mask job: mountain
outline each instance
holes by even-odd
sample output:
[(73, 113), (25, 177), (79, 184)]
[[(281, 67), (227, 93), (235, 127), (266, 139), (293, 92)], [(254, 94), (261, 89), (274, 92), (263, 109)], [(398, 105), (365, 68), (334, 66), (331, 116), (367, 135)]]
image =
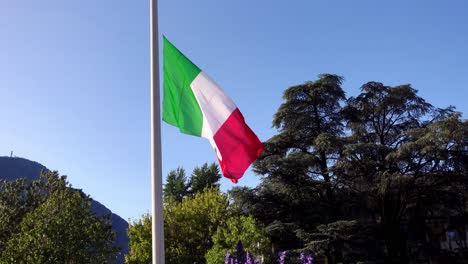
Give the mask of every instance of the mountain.
[[(38, 180), (42, 170), (48, 170), (46, 167), (39, 163), (22, 158), (14, 157), (0, 157), (0, 179), (13, 180), (20, 178), (25, 178), (29, 181)], [(129, 239), (127, 233), (128, 223), (119, 216), (113, 213), (107, 208), (96, 200), (92, 200), (91, 209), (97, 216), (110, 215), (110, 219), (112, 222), (112, 227), (116, 234), (116, 245), (121, 248), (121, 253), (115, 263), (124, 263), (124, 255), (128, 254), (128, 247)]]
[(47, 170), (47, 168), (39, 163), (22, 158), (12, 157), (0, 157), (0, 178), (8, 180), (13, 180), (24, 177), (31, 181), (39, 179), (39, 176), (42, 170)]

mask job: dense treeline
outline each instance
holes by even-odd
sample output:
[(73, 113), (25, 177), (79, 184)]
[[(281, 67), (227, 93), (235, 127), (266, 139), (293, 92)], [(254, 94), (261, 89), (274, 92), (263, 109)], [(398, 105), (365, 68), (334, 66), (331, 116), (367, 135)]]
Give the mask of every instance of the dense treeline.
[[(213, 163), (209, 165), (206, 163), (200, 167), (195, 168), (188, 180), (184, 169), (180, 167), (170, 172), (167, 177), (167, 182), (163, 190), (165, 200), (164, 209), (165, 258), (167, 263), (189, 264), (198, 263), (218, 264), (223, 262), (224, 255), (229, 251), (234, 253), (239, 240), (241, 240), (248, 251), (254, 255), (267, 258), (269, 254), (269, 241), (265, 234), (264, 228), (251, 216), (243, 216), (230, 205), (227, 195), (219, 191), (219, 181), (221, 177), (218, 166)], [(136, 264), (151, 263), (151, 215), (145, 214), (142, 218), (130, 223), (128, 232), (130, 240), (130, 254), (125, 257), (125, 262), (129, 264)]]
[[(300, 252), (312, 255), (317, 263), (466, 263), (468, 250), (466, 240), (467, 223), (466, 204), (468, 180), (467, 166), (468, 162), (468, 123), (454, 107), (438, 108), (421, 98), (411, 85), (388, 86), (378, 82), (369, 82), (362, 85), (360, 94), (348, 98), (342, 88), (343, 77), (331, 74), (322, 74), (318, 79), (288, 88), (283, 95), (284, 101), (274, 115), (273, 124), (278, 133), (265, 142), (265, 150), (253, 166), (254, 172), (261, 177), (261, 183), (255, 188), (235, 187), (225, 195), (218, 191), (219, 170), (214, 164), (195, 169), (190, 179), (182, 168), (172, 171), (164, 188), (165, 207), (166, 259), (167, 263), (222, 263), (222, 254), (228, 251), (234, 253), (236, 240), (246, 241), (247, 249), (256, 253), (266, 263), (277, 263), (278, 258), (289, 256), (285, 263), (295, 263)], [(130, 225), (131, 253), (127, 259), (127, 263), (147, 263), (150, 259), (150, 216), (146, 216)], [(260, 240), (264, 245), (256, 247)]]
[(265, 225), (275, 250), (300, 249), (309, 250), (327, 259), (329, 263), (368, 261), (392, 263), (405, 263), (431, 259), (461, 259), (466, 250), (455, 253), (442, 250), (437, 243), (446, 232), (436, 233), (433, 224), (444, 222), (463, 236), (466, 231), (465, 201), (467, 182), (467, 154), (468, 124), (453, 107), (442, 109), (433, 106), (420, 97), (410, 85), (388, 86), (378, 82), (369, 82), (363, 85), (359, 96), (347, 98), (342, 88), (342, 77), (324, 73), (317, 80), (288, 88), (283, 94), (284, 102), (273, 117), (273, 126), (278, 129), (278, 133), (265, 142), (265, 151), (254, 165), (254, 171), (263, 177), (261, 184), (255, 188), (234, 188), (231, 192), (238, 209), (247, 215), (252, 215)]

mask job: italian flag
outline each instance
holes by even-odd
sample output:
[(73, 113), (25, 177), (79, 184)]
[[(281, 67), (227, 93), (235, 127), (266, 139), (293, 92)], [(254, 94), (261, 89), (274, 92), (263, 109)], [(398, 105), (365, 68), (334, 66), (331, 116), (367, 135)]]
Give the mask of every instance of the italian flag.
[(187, 58), (171, 43), (164, 36), (163, 59), (164, 84), (163, 107), (163, 120), (168, 123), (177, 127), (182, 133), (207, 138), (214, 149), (220, 164), (223, 175), (235, 183), (239, 180), (251, 163), (257, 159), (264, 147), (258, 138), (246, 124), (243, 116), (235, 104), (211, 78)]

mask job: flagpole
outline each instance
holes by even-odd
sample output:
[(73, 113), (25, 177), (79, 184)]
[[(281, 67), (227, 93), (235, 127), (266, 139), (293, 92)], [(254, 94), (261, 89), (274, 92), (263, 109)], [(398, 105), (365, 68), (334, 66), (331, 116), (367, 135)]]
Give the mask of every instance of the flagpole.
[(152, 190), (152, 264), (164, 264), (165, 259), (164, 252), (163, 210), (162, 197), (162, 172), (161, 149), (161, 133), (160, 110), (159, 74), (159, 70), (158, 19), (158, 0), (150, 0), (150, 41), (151, 87), (151, 158)]

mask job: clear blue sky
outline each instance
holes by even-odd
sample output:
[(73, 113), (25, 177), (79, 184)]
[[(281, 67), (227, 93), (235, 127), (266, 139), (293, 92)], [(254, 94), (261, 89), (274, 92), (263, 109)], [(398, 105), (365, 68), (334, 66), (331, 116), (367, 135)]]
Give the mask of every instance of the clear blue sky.
[[(52, 0), (13, 0), (0, 2), (0, 155), (8, 156), (12, 149), (16, 155), (37, 161), (68, 176), (73, 186), (80, 188), (124, 218), (136, 218), (151, 209), (150, 178), (149, 20), (149, 0), (86, 0), (74, 1)], [(315, 79), (319, 73), (335, 73), (345, 77), (344, 88), (348, 95), (356, 95), (361, 85), (368, 81), (380, 81), (390, 85), (410, 83), (431, 103), (439, 107), (454, 105), (467, 116), (468, 76), (468, 3), (462, 0), (335, 1), (197, 0), (159, 0), (160, 33), (164, 34), (183, 52), (220, 84), (239, 106), (249, 124), (262, 140), (266, 140), (276, 132), (271, 127), (272, 117), (282, 101), (282, 91), (289, 86)], [(178, 133), (176, 129), (162, 123), (163, 175), (181, 165), (190, 172), (194, 166), (217, 160), (207, 140)], [(250, 170), (238, 184), (253, 186), (259, 181)], [(223, 179), (222, 190), (230, 189), (234, 185)]]

